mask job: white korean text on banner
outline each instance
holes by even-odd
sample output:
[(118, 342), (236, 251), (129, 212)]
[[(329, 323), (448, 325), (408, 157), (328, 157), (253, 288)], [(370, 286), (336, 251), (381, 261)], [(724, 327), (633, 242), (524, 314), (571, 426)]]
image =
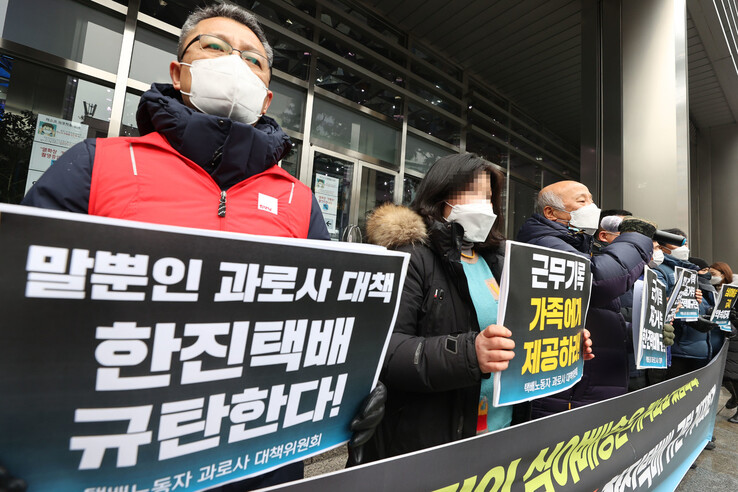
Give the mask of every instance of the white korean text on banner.
[(628, 394), (497, 431), (327, 475), (320, 476), (268, 489), (291, 492), (338, 491), (350, 490), (354, 492), (399, 491), (465, 492), (469, 491), (554, 492), (587, 491), (612, 492), (673, 492), (711, 438), (718, 409), (722, 374), (727, 352), (727, 344), (707, 366), (693, 372)]
[(710, 321), (719, 325), (721, 330), (730, 333), (732, 332), (731, 323), (729, 319), (730, 311), (735, 308), (736, 297), (738, 297), (738, 285), (730, 284), (724, 284), (720, 291), (719, 298), (713, 311), (711, 316)]
[(580, 255), (507, 240), (498, 314), (498, 323), (510, 329), (516, 345), (516, 356), (510, 361), (507, 369), (494, 374), (494, 406), (504, 406), (556, 393), (572, 386), (581, 379), (583, 367), (582, 350), (582, 333), (589, 303), (591, 287), (590, 260)]
[(197, 491), (258, 474), (336, 447), (350, 438), (349, 422), (377, 380), (379, 367), (394, 322), (407, 264), (407, 255), (367, 245), (339, 245), (330, 242), (273, 238), (153, 225), (0, 204), (0, 305), (4, 323), (0, 336), (0, 463), (30, 484), (30, 491), (126, 490), (139, 492), (165, 490)]
[(46, 115), (39, 113), (34, 134), (26, 188), (26, 193), (46, 170), (69, 148), (87, 138), (88, 130), (88, 125)]
[(663, 330), (666, 311), (666, 286), (660, 281), (655, 273), (647, 265), (644, 269), (644, 275), (642, 280), (638, 280), (634, 286), (633, 293), (633, 307), (632, 324), (635, 359), (637, 369), (658, 368), (667, 368), (667, 352), (663, 342)]
[(693, 321), (697, 319), (699, 315), (699, 304), (696, 298), (696, 291), (698, 283), (698, 276), (697, 271), (679, 267), (675, 267), (676, 282), (667, 305), (667, 316), (666, 321), (670, 322), (675, 319), (681, 319), (687, 321)]

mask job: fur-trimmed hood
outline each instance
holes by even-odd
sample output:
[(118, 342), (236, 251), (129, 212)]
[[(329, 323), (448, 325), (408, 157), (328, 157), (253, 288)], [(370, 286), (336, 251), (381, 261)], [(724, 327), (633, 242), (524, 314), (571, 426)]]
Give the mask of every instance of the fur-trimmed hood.
[(393, 249), (408, 245), (421, 244), (428, 244), (428, 232), (423, 218), (411, 209), (391, 203), (386, 203), (377, 208), (367, 219), (366, 228), (368, 242)]

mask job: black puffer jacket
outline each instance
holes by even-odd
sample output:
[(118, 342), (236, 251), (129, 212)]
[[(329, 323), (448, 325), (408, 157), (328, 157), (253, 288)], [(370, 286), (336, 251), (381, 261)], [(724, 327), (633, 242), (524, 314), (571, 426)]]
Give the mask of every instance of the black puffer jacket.
[[(480, 330), (461, 262), (460, 250), (463, 227), (454, 223), (435, 223), (427, 230), (420, 216), (406, 208), (387, 204), (376, 211), (368, 221), (367, 231), (370, 242), (411, 253), (411, 257), (398, 314), (380, 378), (389, 390), (385, 416), (375, 435), (365, 449), (367, 461), (393, 456), (457, 440), (475, 435), (482, 374), (478, 365), (474, 341)], [(499, 281), (503, 264), (502, 248), (479, 252)], [(514, 408), (513, 424), (527, 420), (530, 405), (521, 405)]]
[(724, 373), (725, 377), (734, 381), (738, 382), (738, 309), (734, 306), (731, 311), (732, 334), (729, 340), (729, 348)]

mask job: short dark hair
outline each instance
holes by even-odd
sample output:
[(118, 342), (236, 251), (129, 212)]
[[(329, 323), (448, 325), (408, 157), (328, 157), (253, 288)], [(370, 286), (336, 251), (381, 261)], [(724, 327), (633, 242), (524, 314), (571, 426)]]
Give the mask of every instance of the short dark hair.
[(178, 60), (181, 61), (182, 56), (186, 39), (199, 22), (209, 18), (220, 17), (231, 19), (242, 24), (250, 29), (257, 37), (263, 46), (268, 60), (269, 68), (273, 63), (273, 49), (269, 44), (263, 30), (256, 17), (251, 13), (242, 7), (235, 5), (223, 3), (219, 3), (198, 8), (189, 15), (182, 26), (177, 51)]
[(445, 201), (453, 194), (467, 190), (480, 171), (489, 173), (492, 195), (491, 201), (494, 211), (498, 215), (494, 225), (489, 234), (487, 239), (483, 244), (491, 246), (496, 246), (505, 240), (503, 233), (504, 229), (504, 219), (501, 208), (501, 194), (504, 177), (494, 164), (472, 153), (465, 153), (442, 157), (432, 165), (418, 187), (416, 196), (410, 207), (423, 217), (428, 226), (435, 221), (445, 221), (444, 215)]

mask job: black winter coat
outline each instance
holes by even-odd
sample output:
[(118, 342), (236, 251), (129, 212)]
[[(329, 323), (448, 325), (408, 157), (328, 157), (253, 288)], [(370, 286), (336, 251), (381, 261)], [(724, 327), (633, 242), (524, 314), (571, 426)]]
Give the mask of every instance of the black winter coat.
[[(476, 435), (477, 418), (481, 381), (483, 377), (477, 362), (475, 340), (480, 330), (462, 266), (460, 253), (463, 228), (457, 223), (434, 223), (427, 232), (420, 216), (405, 208), (387, 204), (374, 213), (367, 224), (369, 241), (394, 248), (411, 254), (400, 307), (380, 378), (387, 387), (389, 393), (384, 419), (365, 449), (367, 461), (398, 455)], [(496, 279), (501, 279), (504, 247), (478, 252), (488, 264)], [(514, 407), (513, 424), (528, 420), (529, 404)]]

